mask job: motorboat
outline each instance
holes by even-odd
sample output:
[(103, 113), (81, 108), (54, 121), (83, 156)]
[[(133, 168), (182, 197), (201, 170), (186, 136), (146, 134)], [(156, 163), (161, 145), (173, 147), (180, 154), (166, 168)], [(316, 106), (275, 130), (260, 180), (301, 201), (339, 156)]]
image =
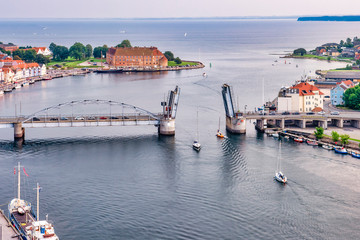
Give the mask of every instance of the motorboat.
[(280, 171), (281, 172), (277, 172), (275, 175), (275, 180), (276, 180), (281, 183), (284, 183), (284, 185), (287, 181), (287, 177)]
[(279, 138), (279, 134), (278, 133), (274, 133), (273, 132), (272, 137), (277, 138)]
[(4, 93), (4, 91), (2, 90), (0, 90), (0, 95), (3, 95)]
[(335, 153), (342, 154), (348, 154), (347, 149), (346, 149), (343, 147), (335, 147), (334, 149)]
[(29, 86), (29, 82), (27, 81), (26, 81), (22, 83), (22, 86)]
[(333, 150), (334, 149), (331, 145), (323, 144), (322, 147), (323, 148), (327, 150)]
[(14, 88), (16, 89), (20, 89), (21, 88), (21, 84), (15, 84)]
[(360, 153), (359, 153), (352, 151), (351, 154), (351, 156), (355, 158), (359, 158), (360, 160)]
[(314, 146), (318, 146), (318, 143), (314, 140), (308, 140), (305, 142), (309, 145)]
[(294, 141), (297, 142), (301, 143), (305, 141), (304, 140), (302, 137), (298, 137), (294, 138)]

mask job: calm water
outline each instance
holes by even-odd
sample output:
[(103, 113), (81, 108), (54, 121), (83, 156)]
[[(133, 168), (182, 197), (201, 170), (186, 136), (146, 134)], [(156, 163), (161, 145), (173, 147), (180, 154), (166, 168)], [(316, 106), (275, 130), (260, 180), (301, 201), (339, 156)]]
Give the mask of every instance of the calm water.
[[(42, 21), (0, 21), (0, 40), (6, 42), (12, 42), (22, 45), (48, 45), (52, 42), (69, 46), (76, 41), (98, 45), (114, 45), (127, 38), (135, 45), (158, 46), (161, 51), (171, 50), (175, 55), (185, 59), (202, 61), (207, 65), (206, 69), (159, 74), (95, 75), (71, 77), (38, 83), (0, 97), (0, 115), (15, 115), (15, 104), (19, 113), (28, 114), (59, 103), (85, 99), (106, 99), (124, 102), (155, 112), (161, 111), (160, 103), (167, 91), (179, 84), (181, 92), (175, 137), (158, 137), (154, 126), (128, 127), (26, 129), (26, 144), (21, 148), (13, 147), (13, 129), (0, 129), (0, 204), (6, 204), (15, 194), (13, 168), (19, 160), (31, 176), (24, 178), (23, 196), (35, 204), (35, 186), (38, 181), (42, 187), (40, 212), (43, 219), (46, 213), (55, 223), (56, 231), (61, 239), (298, 239), (359, 239), (360, 205), (360, 161), (348, 156), (340, 156), (325, 150), (291, 142), (283, 142), (281, 153), (283, 170), (290, 180), (286, 187), (275, 182), (273, 178), (279, 153), (277, 140), (256, 133), (252, 123), (248, 123), (246, 135), (220, 140), (215, 137), (219, 116), (224, 130), (224, 111), (220, 92), (222, 84), (226, 82), (233, 86), (241, 109), (246, 105), (248, 110), (260, 105), (262, 101), (262, 78), (265, 85), (265, 100), (273, 99), (281, 86), (289, 85), (305, 74), (313, 74), (315, 70), (338, 67), (344, 64), (304, 60), (287, 60), (287, 64), (275, 54), (287, 52), (299, 47), (311, 49), (325, 42), (338, 42), (342, 39), (355, 36), (356, 23), (313, 23), (290, 21), (121, 21)], [(199, 154), (192, 150), (191, 145), (196, 133), (196, 110), (199, 109), (199, 133), (203, 148)], [(81, 114), (86, 109), (74, 108)], [(108, 111), (97, 106), (96, 111)], [(209, 76), (203, 80), (202, 72)]]

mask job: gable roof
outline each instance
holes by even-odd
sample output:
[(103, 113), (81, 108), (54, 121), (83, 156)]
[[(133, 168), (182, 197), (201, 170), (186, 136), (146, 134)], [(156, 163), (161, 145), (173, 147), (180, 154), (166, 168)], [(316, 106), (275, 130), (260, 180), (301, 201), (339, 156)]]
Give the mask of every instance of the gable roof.
[(319, 95), (324, 95), (318, 88), (313, 85), (306, 82), (302, 82), (298, 84), (292, 87), (292, 88), (297, 89), (299, 89), (299, 96), (302, 96), (317, 95), (313, 92), (316, 91), (317, 91)]
[(121, 48), (117, 47), (117, 48), (112, 47), (108, 49), (108, 54), (112, 55), (121, 56), (165, 56), (155, 47), (135, 47), (127, 48), (129, 47)]

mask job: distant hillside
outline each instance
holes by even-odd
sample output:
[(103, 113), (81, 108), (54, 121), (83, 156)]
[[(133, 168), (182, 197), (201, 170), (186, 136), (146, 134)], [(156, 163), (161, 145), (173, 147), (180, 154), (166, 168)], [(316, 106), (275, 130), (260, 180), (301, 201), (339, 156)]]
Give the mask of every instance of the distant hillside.
[(321, 16), (319, 17), (299, 17), (297, 21), (360, 21), (360, 16)]

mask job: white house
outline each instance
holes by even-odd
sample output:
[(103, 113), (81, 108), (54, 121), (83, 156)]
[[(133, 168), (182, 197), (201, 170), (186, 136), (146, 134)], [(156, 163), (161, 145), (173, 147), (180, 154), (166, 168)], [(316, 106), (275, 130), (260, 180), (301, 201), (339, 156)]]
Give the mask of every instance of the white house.
[(32, 50), (33, 48), (36, 52), (36, 54), (41, 54), (45, 56), (49, 56), (53, 54), (52, 53), (47, 47), (33, 47)]

